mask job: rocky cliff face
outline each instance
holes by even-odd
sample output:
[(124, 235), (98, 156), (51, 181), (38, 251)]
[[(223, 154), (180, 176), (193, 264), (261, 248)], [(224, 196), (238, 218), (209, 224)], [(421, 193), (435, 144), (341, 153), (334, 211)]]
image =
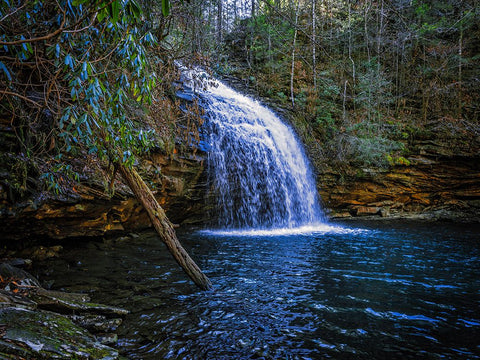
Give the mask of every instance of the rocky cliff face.
[[(411, 218), (431, 220), (473, 221), (480, 222), (480, 126), (474, 122), (463, 124), (426, 124), (419, 138), (407, 140), (408, 164), (394, 165), (388, 168), (376, 167), (364, 167), (345, 161), (339, 164), (336, 159), (327, 158), (321, 154), (322, 144), (317, 140), (312, 143), (312, 129), (305, 126), (304, 115), (286, 108), (272, 99), (262, 98), (262, 101), (272, 108), (292, 125), (306, 145), (306, 150), (311, 156), (317, 177), (317, 184), (325, 211), (330, 218), (357, 218), (368, 219), (395, 218)], [(246, 94), (259, 98), (258, 92), (250, 86), (247, 76), (242, 80), (238, 77), (225, 77), (225, 81)]]
[(319, 172), (318, 180), (320, 191), (324, 205), (330, 212), (330, 216), (335, 218), (366, 217), (392, 217), (430, 219), (443, 219), (480, 222), (480, 153), (461, 154), (457, 155), (449, 151), (443, 151), (445, 145), (429, 142), (414, 144), (417, 153), (408, 157), (409, 165), (397, 165), (388, 169), (378, 169), (367, 168), (351, 169), (350, 175), (341, 174), (334, 169), (328, 168)]
[[(150, 226), (149, 219), (139, 203), (134, 199), (133, 195), (117, 176), (114, 195), (109, 195), (105, 185), (100, 180), (90, 179), (71, 186), (71, 191), (66, 195), (54, 197), (45, 195), (45, 193), (37, 193), (19, 202), (9, 199), (7, 187), (0, 187), (0, 222), (2, 226), (2, 238), (4, 242), (13, 240), (22, 241), (41, 238), (50, 238), (57, 239), (107, 235), (116, 232), (126, 232), (140, 230)], [(203, 156), (193, 155), (186, 157), (174, 156), (173, 158), (160, 154), (153, 154), (138, 167), (146, 181), (150, 183), (159, 202), (173, 223), (193, 223), (205, 221), (203, 194), (205, 185), (204, 162)]]
[[(389, 169), (367, 168), (352, 168), (341, 172), (333, 167), (325, 166), (318, 170), (317, 182), (325, 210), (330, 218), (410, 218), (464, 221), (480, 221), (480, 154), (468, 154), (456, 155), (434, 147), (430, 144), (417, 144), (418, 153), (409, 157), (410, 165), (398, 165)], [(107, 195), (104, 184), (90, 180), (74, 186), (74, 192), (68, 196), (52, 198), (41, 193), (19, 202), (9, 200), (8, 189), (0, 186), (0, 221), (2, 225), (2, 241), (22, 241), (41, 238), (61, 239), (109, 235), (113, 233), (137, 231), (151, 226), (148, 217), (128, 189), (117, 178), (114, 196)], [(205, 198), (206, 192), (206, 176), (203, 156), (175, 157), (171, 158), (161, 154), (153, 154), (148, 160), (144, 160), (140, 167), (143, 177), (152, 184), (157, 198), (172, 222), (180, 224), (201, 224), (207, 221), (208, 212)]]

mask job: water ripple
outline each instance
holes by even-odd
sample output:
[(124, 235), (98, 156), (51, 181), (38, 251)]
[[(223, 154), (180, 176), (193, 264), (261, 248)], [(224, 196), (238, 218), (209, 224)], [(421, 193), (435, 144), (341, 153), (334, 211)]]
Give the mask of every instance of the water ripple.
[(212, 280), (215, 290), (210, 292), (198, 292), (170, 257), (157, 237), (141, 237), (131, 242), (101, 243), (78, 250), (66, 248), (62, 259), (51, 259), (41, 267), (51, 267), (45, 279), (54, 281), (54, 287), (74, 291), (90, 291), (94, 301), (127, 307), (131, 311), (118, 331), (120, 347), (124, 356), (130, 359), (207, 359), (211, 360), (282, 359), (394, 360), (399, 359), (480, 359), (480, 320), (478, 314), (480, 299), (480, 270), (478, 232), (437, 225), (433, 228), (407, 224), (395, 225), (390, 224), (382, 229), (370, 229), (371, 225), (363, 224), (357, 228), (337, 225), (324, 227), (317, 231), (304, 229), (296, 234), (223, 234), (204, 232), (192, 234), (178, 234), (180, 239)]

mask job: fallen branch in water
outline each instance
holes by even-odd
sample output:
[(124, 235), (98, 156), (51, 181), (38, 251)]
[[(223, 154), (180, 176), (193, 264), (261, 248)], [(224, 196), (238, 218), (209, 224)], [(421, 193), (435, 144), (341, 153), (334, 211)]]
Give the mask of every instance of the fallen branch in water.
[(134, 168), (128, 167), (121, 163), (117, 163), (118, 169), (135, 195), (137, 199), (143, 206), (147, 212), (150, 219), (155, 229), (177, 262), (194, 282), (197, 286), (203, 290), (207, 290), (212, 288), (212, 284), (208, 278), (191, 258), (182, 246), (177, 238), (172, 224), (167, 217), (165, 213), (148, 187)]

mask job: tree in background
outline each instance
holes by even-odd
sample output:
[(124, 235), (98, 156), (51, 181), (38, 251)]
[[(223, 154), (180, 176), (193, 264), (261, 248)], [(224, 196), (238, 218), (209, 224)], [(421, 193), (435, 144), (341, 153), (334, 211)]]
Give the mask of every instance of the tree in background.
[[(453, 128), (458, 134), (467, 129), (473, 129), (478, 121), (479, 88), (476, 74), (479, 70), (479, 23), (480, 5), (474, 1), (368, 0), (316, 1), (279, 1), (263, 0), (258, 3), (254, 16), (250, 13), (238, 22), (225, 37), (229, 69), (239, 74), (246, 73), (255, 89), (261, 94), (286, 105), (288, 97), (297, 110), (305, 110), (308, 130), (304, 134), (313, 134), (312, 142), (319, 140), (324, 148), (332, 148), (330, 156), (338, 156), (342, 159), (356, 159), (369, 164), (388, 165), (389, 156), (401, 156), (409, 137), (420, 128)], [(362, 156), (371, 152), (373, 157)]]

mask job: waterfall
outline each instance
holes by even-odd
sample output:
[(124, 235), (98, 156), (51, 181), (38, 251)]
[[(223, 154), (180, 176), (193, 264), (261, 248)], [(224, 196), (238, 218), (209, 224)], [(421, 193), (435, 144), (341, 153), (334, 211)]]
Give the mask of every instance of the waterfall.
[(211, 175), (211, 197), (215, 198), (217, 226), (228, 229), (267, 229), (294, 228), (322, 223), (323, 216), (319, 204), (318, 195), (312, 170), (304, 151), (293, 130), (269, 109), (258, 102), (237, 92), (219, 81), (215, 86), (209, 85), (203, 88), (200, 93), (207, 120), (204, 131), (204, 139), (207, 145), (209, 170)]

